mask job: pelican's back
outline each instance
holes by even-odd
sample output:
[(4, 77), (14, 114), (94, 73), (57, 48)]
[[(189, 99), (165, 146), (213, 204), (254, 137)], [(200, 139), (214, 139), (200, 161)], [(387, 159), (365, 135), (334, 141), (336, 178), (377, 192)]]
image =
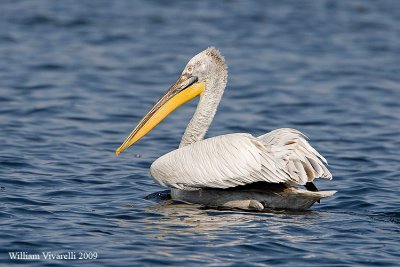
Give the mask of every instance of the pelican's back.
[(257, 138), (249, 134), (238, 133), (225, 135), (209, 138), (175, 150), (157, 159), (151, 166), (151, 173), (155, 180), (162, 185), (179, 189), (198, 188), (226, 188), (258, 182), (300, 184), (305, 184), (312, 181), (317, 177), (332, 178), (331, 174), (325, 166), (326, 161), (307, 141), (302, 133), (294, 129), (284, 128), (275, 130)]

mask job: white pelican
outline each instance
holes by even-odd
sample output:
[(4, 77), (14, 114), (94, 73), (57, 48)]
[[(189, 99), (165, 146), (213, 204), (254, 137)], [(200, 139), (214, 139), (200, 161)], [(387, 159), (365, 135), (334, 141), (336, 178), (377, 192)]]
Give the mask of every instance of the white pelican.
[[(159, 184), (171, 188), (172, 199), (213, 207), (234, 208), (249, 210), (261, 210), (269, 208), (306, 209), (322, 198), (333, 195), (335, 191), (319, 192), (312, 182), (317, 177), (331, 179), (332, 175), (325, 166), (327, 162), (307, 141), (305, 135), (296, 130), (287, 128), (275, 130), (258, 137), (245, 133), (237, 133), (218, 136), (206, 139), (204, 137), (213, 119), (227, 83), (227, 68), (224, 59), (217, 49), (210, 47), (195, 56), (189, 61), (178, 79), (148, 112), (116, 151), (117, 155), (131, 146), (149, 132), (175, 109), (196, 97), (200, 97), (197, 108), (183, 135), (179, 148), (160, 157), (151, 166), (151, 175)], [(304, 185), (308, 190), (299, 188), (293, 185)]]

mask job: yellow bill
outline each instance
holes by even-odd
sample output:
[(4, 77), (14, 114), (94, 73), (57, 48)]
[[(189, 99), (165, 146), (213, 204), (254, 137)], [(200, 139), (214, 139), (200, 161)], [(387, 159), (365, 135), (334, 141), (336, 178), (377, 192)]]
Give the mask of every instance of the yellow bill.
[(172, 112), (177, 108), (203, 93), (205, 88), (205, 82), (197, 82), (197, 78), (189, 75), (182, 75), (168, 90), (164, 95), (150, 110), (143, 118), (134, 129), (119, 148), (115, 151), (117, 156), (123, 151), (131, 146), (152, 130), (156, 126)]

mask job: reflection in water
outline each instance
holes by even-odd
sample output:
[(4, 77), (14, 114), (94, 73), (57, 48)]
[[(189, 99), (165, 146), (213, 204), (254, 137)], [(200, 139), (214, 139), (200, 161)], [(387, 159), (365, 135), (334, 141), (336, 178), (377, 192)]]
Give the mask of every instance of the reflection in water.
[[(304, 234), (301, 233), (295, 234), (290, 230), (290, 234), (286, 233), (289, 228), (297, 227), (304, 228), (320, 222), (321, 217), (320, 213), (313, 211), (304, 211), (300, 212), (286, 211), (255, 212), (206, 209), (198, 205), (178, 203), (168, 200), (161, 203), (151, 205), (145, 210), (149, 214), (156, 214), (161, 216), (153, 216), (144, 218), (145, 228), (153, 234), (155, 238), (161, 238), (170, 235), (183, 235), (196, 233), (199, 234), (206, 234), (208, 239), (218, 239), (222, 235), (231, 235), (238, 231), (238, 229), (245, 228), (247, 231), (252, 229), (257, 232), (269, 233), (271, 237), (275, 236), (280, 238), (285, 237), (293, 242), (297, 239), (304, 241)], [(311, 239), (315, 237), (307, 234), (306, 239)]]
[[(162, 215), (162, 219), (157, 220), (157, 226), (160, 230), (169, 231), (174, 228), (178, 228), (186, 232), (208, 233), (214, 231), (228, 231), (225, 233), (229, 233), (229, 226), (238, 226), (248, 221), (248, 218), (237, 212), (229, 214), (228, 212), (222, 212), (219, 215), (217, 211), (213, 211), (214, 214), (209, 214), (208, 210), (203, 209), (198, 205), (194, 205), (179, 203), (174, 203), (170, 201), (167, 201), (163, 203), (150, 206), (146, 211), (150, 213), (154, 213)], [(254, 218), (257, 216), (249, 215)], [(153, 221), (150, 218), (148, 222)], [(150, 225), (154, 225), (154, 222)]]

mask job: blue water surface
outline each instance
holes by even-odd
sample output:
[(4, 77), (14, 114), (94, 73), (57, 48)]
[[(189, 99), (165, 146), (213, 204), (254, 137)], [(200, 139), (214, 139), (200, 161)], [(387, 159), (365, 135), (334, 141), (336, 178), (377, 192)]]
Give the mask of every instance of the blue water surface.
[[(50, 0), (28, 1), (1, 0), (0, 8), (0, 265), (67, 266), (82, 264), (90, 266), (148, 266), (153, 265), (202, 266), (400, 266), (400, 1), (233, 1), (54, 1)], [(290, 127), (298, 129), (310, 137), (312, 145), (327, 158), (334, 180), (316, 182), (322, 190), (339, 190), (335, 196), (316, 205), (308, 212), (275, 212), (259, 213), (205, 209), (194, 205), (174, 204), (164, 198), (164, 194), (145, 196), (165, 189), (150, 179), (149, 166), (156, 158), (176, 148), (195, 107), (195, 101), (179, 109), (142, 140), (117, 158), (114, 152), (138, 121), (178, 76), (189, 59), (209, 46), (219, 47), (229, 67), (228, 87), (208, 136), (245, 131), (257, 136), (275, 128)], [(10, 260), (11, 251), (34, 253), (98, 252), (98, 258), (90, 260)]]

